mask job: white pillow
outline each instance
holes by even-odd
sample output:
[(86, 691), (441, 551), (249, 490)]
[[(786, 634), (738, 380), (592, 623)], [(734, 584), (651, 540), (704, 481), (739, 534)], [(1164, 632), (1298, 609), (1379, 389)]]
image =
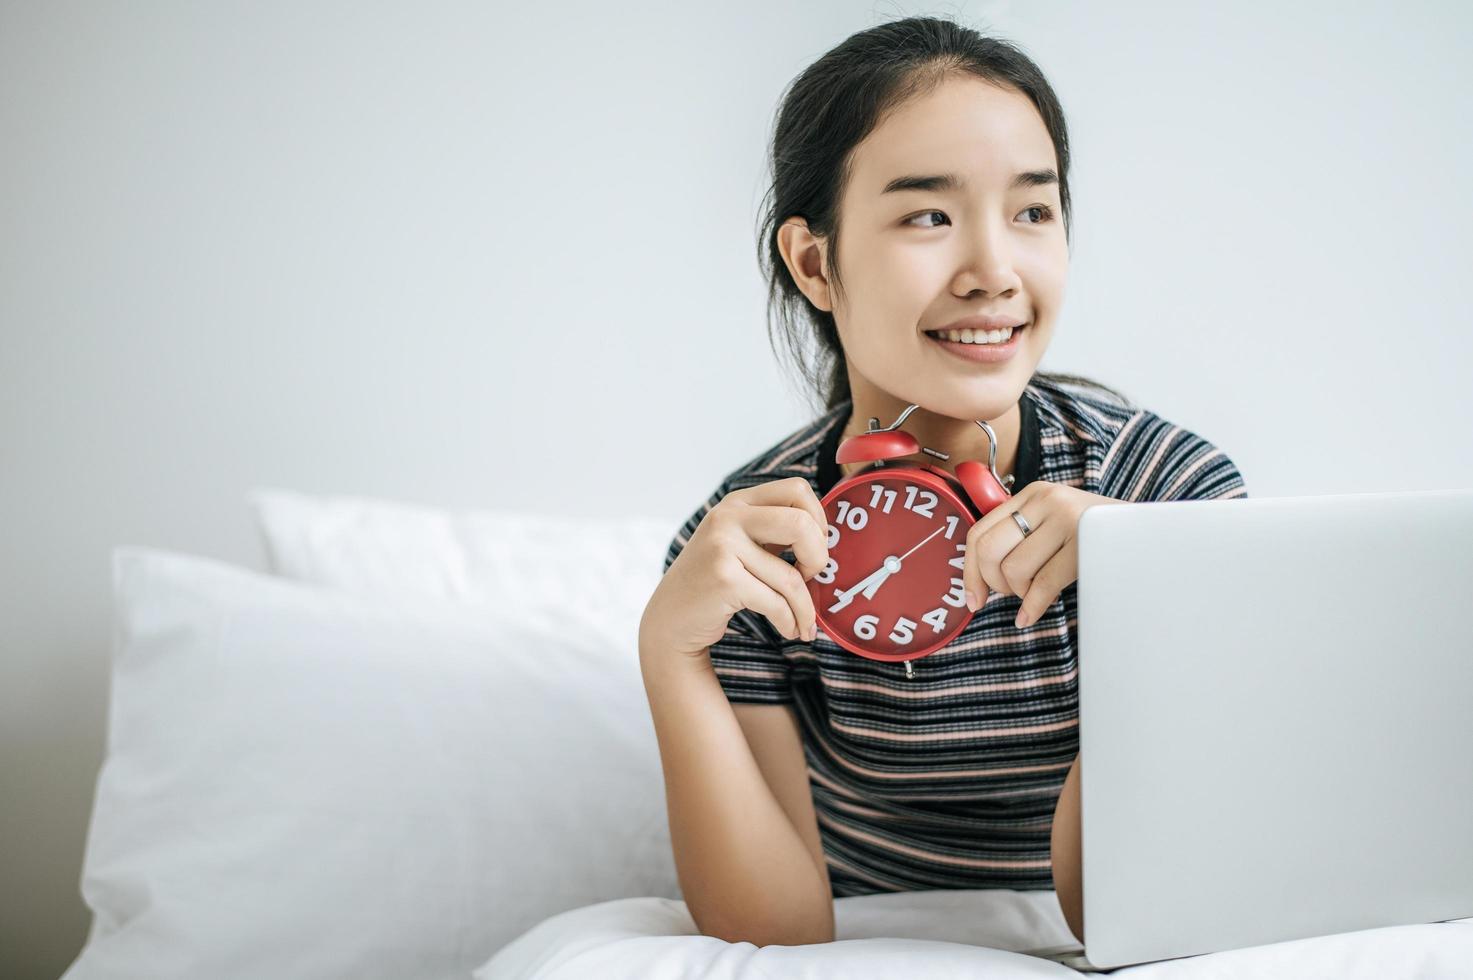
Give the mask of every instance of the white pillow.
[(514, 618), (437, 619), (384, 609), (374, 602), (189, 555), (126, 546), (112, 553), (116, 614), (108, 737), (84, 855), (81, 891), (94, 916), (87, 942), (65, 978), (462, 978), (508, 941), (552, 914), (620, 897), (679, 896), (666, 820), (662, 774), (636, 658), (609, 657), (603, 639), (572, 629), (543, 634)]
[(660, 580), (667, 548), (680, 522), (652, 517), (595, 518), (489, 510), (453, 510), (356, 496), (310, 495), (288, 490), (255, 488), (247, 494), (265, 539), (268, 567), (280, 576), (333, 587), (400, 605), (423, 599), (450, 600), (490, 612), (519, 615), (529, 624), (552, 630), (576, 620), (632, 653), (637, 651), (638, 626), (645, 606)]

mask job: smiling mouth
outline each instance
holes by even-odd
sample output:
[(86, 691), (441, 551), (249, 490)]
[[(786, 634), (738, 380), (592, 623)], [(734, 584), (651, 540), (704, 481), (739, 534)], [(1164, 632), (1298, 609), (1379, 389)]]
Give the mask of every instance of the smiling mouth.
[[(959, 343), (979, 347), (1000, 347), (1008, 345), (1016, 337), (1032, 325), (1032, 321), (1008, 330), (1002, 330), (983, 333), (972, 331), (973, 339), (969, 341), (961, 338), (965, 335), (961, 332), (945, 331), (925, 331), (925, 335), (937, 341), (953, 343)], [(994, 334), (1003, 339), (995, 340), (978, 340)]]

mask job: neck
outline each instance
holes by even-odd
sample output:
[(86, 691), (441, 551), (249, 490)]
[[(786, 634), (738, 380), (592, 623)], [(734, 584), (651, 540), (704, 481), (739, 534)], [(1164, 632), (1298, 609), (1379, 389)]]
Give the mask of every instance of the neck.
[[(954, 419), (917, 406), (900, 428), (916, 437), (921, 446), (947, 453), (950, 458), (944, 461), (924, 452), (899, 458), (893, 462), (928, 463), (954, 474), (956, 464), (969, 458), (987, 464), (991, 444), (986, 432), (971, 419)], [(878, 418), (880, 427), (891, 425), (910, 404), (875, 389), (854, 396), (850, 414), (843, 431), (844, 438), (869, 431), (869, 418)], [(1014, 473), (1020, 439), (1020, 412), (1016, 400), (1000, 417), (985, 419), (997, 438), (995, 467), (998, 477), (1004, 481)], [(846, 477), (870, 464), (839, 464), (842, 475)]]

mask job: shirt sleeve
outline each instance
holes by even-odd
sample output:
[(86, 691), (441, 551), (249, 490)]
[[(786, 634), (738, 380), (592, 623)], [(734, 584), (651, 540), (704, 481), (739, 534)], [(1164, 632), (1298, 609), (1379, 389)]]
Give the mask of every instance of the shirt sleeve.
[[(710, 659), (717, 677), (729, 701), (735, 703), (792, 703), (791, 669), (783, 653), (784, 637), (776, 631), (764, 615), (749, 609), (740, 609), (729, 621), (724, 635), (709, 647)], [(666, 554), (662, 575), (667, 572), (706, 515), (725, 496), (726, 488), (724, 484), (684, 523), (672, 540)]]
[(1103, 495), (1123, 500), (1142, 502), (1247, 498), (1248, 494), (1244, 480), (1234, 461), (1221, 448), (1194, 432), (1144, 410), (1128, 421), (1106, 454), (1101, 481)]

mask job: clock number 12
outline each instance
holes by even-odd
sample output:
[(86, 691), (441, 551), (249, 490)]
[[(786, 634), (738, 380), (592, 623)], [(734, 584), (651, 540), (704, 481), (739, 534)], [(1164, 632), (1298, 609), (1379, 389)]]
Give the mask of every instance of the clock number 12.
[[(939, 499), (935, 493), (927, 490), (921, 490), (912, 484), (906, 488), (905, 508), (928, 518), (934, 518), (934, 509)], [(872, 494), (870, 505), (871, 509), (879, 508), (881, 499), (884, 498), (884, 505), (881, 512), (886, 514), (890, 513), (898, 492), (879, 483), (872, 483), (870, 487)], [(925, 502), (917, 504), (916, 500), (918, 496)], [(951, 530), (947, 530), (947, 536), (951, 537)], [(949, 518), (952, 522), (954, 527), (955, 518)]]

